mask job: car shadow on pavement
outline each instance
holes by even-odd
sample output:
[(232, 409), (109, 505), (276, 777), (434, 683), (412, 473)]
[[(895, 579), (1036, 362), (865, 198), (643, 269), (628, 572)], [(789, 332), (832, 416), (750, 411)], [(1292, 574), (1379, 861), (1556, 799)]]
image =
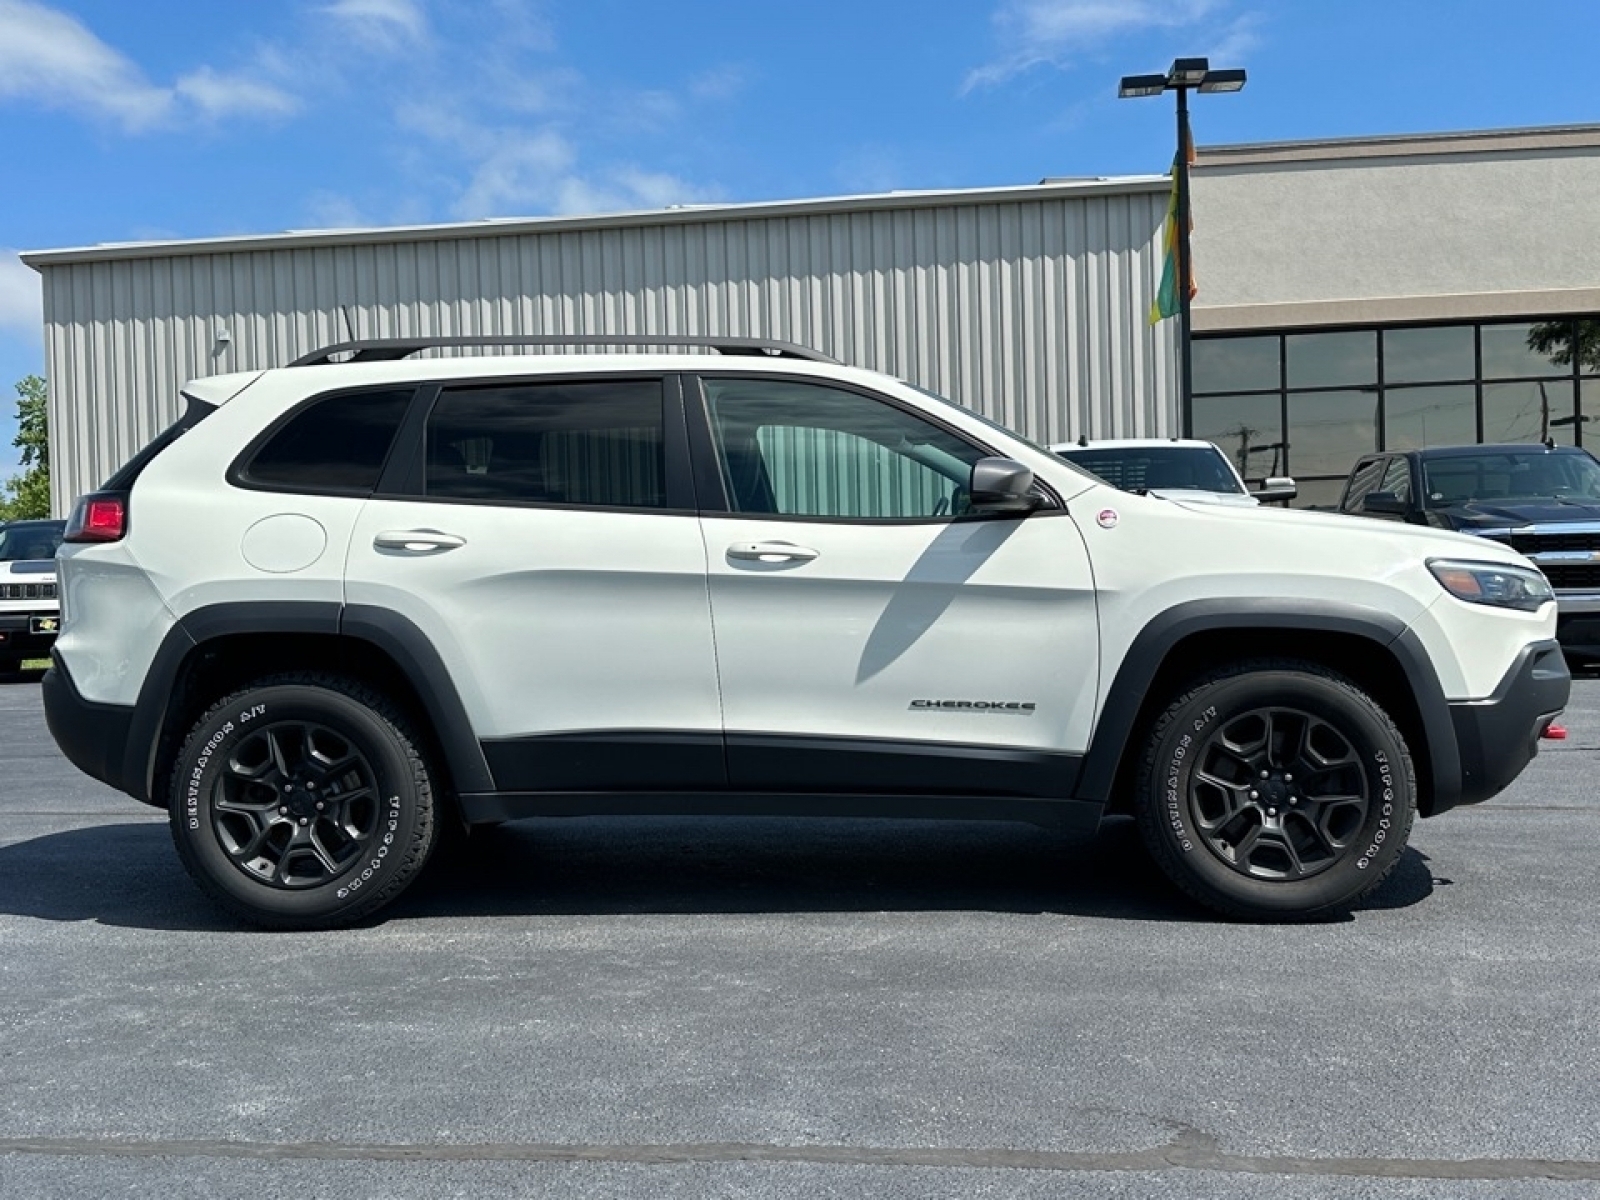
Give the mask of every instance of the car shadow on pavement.
[[(372, 922), (525, 915), (970, 911), (1042, 913), (1160, 922), (1216, 919), (1170, 886), (1144, 852), (1132, 820), (1112, 819), (1093, 837), (1079, 838), (1011, 823), (752, 818), (611, 818), (526, 821), (477, 830), (466, 843), (441, 856), (411, 888)], [(183, 871), (162, 823), (105, 824), (0, 846), (0, 913), (155, 929), (222, 930), (241, 927), (204, 897)], [(1389, 881), (1361, 907), (1367, 911), (1409, 907), (1430, 896), (1436, 882), (1423, 854), (1408, 848)]]

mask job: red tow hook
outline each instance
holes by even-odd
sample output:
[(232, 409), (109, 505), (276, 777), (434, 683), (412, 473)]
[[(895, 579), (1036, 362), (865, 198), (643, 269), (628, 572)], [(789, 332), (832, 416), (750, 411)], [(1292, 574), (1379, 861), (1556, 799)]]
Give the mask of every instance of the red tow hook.
[(1541, 738), (1552, 740), (1564, 740), (1568, 737), (1568, 732), (1565, 726), (1552, 721), (1541, 734)]

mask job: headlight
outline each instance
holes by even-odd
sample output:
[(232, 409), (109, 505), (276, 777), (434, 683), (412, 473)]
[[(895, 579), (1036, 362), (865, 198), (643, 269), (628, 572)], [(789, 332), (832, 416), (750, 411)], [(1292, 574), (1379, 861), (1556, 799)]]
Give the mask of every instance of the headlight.
[(1427, 567), (1446, 590), (1463, 601), (1524, 611), (1534, 611), (1555, 598), (1549, 583), (1542, 573), (1535, 569), (1507, 565), (1450, 560), (1430, 560)]

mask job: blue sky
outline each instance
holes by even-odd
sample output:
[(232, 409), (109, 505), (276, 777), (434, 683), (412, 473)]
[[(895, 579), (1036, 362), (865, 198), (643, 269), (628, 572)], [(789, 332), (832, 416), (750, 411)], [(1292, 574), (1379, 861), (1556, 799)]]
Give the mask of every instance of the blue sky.
[(6, 171), (0, 210), (0, 477), (13, 471), (14, 380), (44, 370), (37, 277), (15, 251), (118, 241), (656, 208), (671, 203), (755, 201), (909, 189), (1010, 185), (1057, 176), (1161, 173), (1173, 154), (1171, 98), (1117, 101), (1120, 74), (1164, 71), (1174, 57), (1196, 55), (1250, 71), (1244, 93), (1195, 98), (1194, 129), (1200, 145), (1600, 122), (1592, 76), (1600, 10), (1591, 0), (1004, 0), (827, 0), (785, 5), (726, 0), (0, 0), (0, 139)]

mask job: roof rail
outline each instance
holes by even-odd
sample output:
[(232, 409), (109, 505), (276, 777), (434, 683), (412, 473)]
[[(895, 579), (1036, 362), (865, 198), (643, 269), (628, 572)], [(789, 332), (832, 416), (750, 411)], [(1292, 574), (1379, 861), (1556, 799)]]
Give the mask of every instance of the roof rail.
[(289, 366), (332, 365), (335, 355), (347, 353), (351, 356), (343, 362), (362, 362), (400, 360), (427, 349), (484, 346), (569, 346), (700, 347), (713, 349), (724, 355), (770, 356), (837, 364), (838, 360), (797, 344), (762, 338), (664, 334), (571, 334), (563, 335), (533, 335), (431, 336), (356, 340), (332, 344), (294, 359)]

